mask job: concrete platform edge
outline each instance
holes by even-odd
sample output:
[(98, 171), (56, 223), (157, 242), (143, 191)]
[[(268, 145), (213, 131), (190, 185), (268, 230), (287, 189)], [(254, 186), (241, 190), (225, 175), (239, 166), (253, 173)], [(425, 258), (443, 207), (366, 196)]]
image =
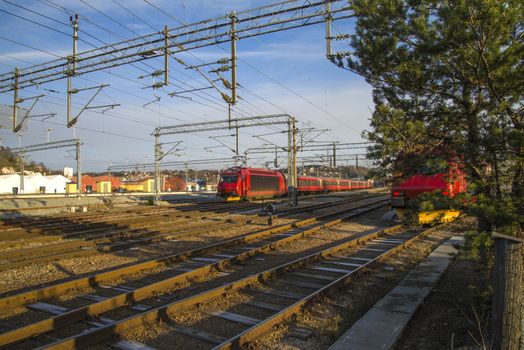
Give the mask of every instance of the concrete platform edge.
[(391, 349), (400, 338), (408, 323), (422, 303), (436, 285), (451, 262), (452, 256), (457, 250), (453, 246), (463, 243), (463, 237), (454, 236), (439, 246), (422, 262), (415, 267), (398, 285), (379, 301), (360, 319), (333, 344), (328, 350), (356, 350)]

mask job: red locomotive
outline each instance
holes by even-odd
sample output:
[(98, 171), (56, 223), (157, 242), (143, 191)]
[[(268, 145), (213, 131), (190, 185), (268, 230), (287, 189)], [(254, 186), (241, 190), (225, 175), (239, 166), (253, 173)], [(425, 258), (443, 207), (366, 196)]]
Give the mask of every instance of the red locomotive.
[[(236, 167), (228, 169), (224, 172), (218, 186), (218, 195), (229, 200), (252, 199), (258, 199), (279, 197), (288, 193), (286, 177), (281, 172), (265, 169)], [(310, 194), (326, 192), (343, 191), (372, 188), (374, 184), (372, 180), (359, 181), (353, 180), (346, 180), (331, 178), (323, 178), (307, 176), (297, 176), (298, 183), (297, 192), (305, 194)]]
[(438, 190), (445, 196), (453, 197), (459, 193), (465, 192), (466, 188), (466, 181), (464, 172), (458, 164), (450, 162), (448, 165), (447, 172), (443, 172), (430, 175), (417, 174), (410, 177), (397, 185), (393, 186), (391, 192), (392, 201), (391, 202), (392, 207), (398, 207), (402, 208), (406, 206), (409, 201), (415, 198), (422, 193), (431, 192)]
[[(443, 169), (437, 173), (428, 175), (422, 174), (417, 174), (409, 177), (391, 188), (391, 205), (396, 211), (398, 216), (402, 218), (406, 216), (405, 209), (408, 203), (419, 195), (428, 192), (439, 191), (445, 196), (453, 198), (458, 194), (466, 191), (466, 179), (465, 174), (460, 164), (451, 161), (447, 165), (447, 169)], [(428, 223), (434, 221), (448, 222), (452, 220), (461, 213), (456, 210), (437, 210), (429, 212), (421, 212), (417, 213), (419, 223)]]

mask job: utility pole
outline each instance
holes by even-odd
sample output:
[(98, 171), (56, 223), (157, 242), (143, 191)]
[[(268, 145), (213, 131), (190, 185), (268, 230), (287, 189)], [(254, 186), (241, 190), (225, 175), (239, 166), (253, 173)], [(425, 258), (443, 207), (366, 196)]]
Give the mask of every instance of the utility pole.
[(161, 188), (160, 190), (160, 163), (162, 156), (162, 151), (161, 146), (159, 143), (159, 137), (158, 133), (155, 133), (154, 159), (155, 165), (155, 175), (154, 179), (155, 195), (154, 200), (155, 206), (159, 204)]
[(231, 87), (232, 91), (231, 100), (231, 105), (236, 105), (236, 84), (237, 86), (236, 77), (236, 70), (237, 66), (236, 59), (237, 59), (236, 54), (236, 43), (237, 39), (236, 32), (236, 25), (237, 19), (235, 10), (230, 14), (231, 24), (231, 31), (230, 35), (231, 41)]
[(13, 131), (14, 133), (17, 127), (17, 120), (18, 100), (18, 95), (19, 87), (18, 83), (19, 79), (19, 71), (17, 67), (15, 67), (14, 76), (14, 81), (13, 88), (14, 92), (13, 107)]
[(22, 194), (24, 193), (24, 173), (25, 169), (24, 168), (25, 166), (24, 151), (20, 152), (20, 188), (19, 193)]
[(82, 178), (81, 165), (80, 150), (80, 146), (81, 144), (79, 139), (75, 139), (76, 148), (76, 152), (77, 172), (77, 187), (78, 185), (77, 191), (79, 196), (83, 195), (82, 194)]
[(288, 188), (289, 202), (290, 206), (297, 206), (297, 194), (296, 190), (297, 182), (297, 170), (296, 157), (297, 149), (296, 138), (297, 134), (296, 123), (296, 119), (293, 117), (291, 117), (288, 123), (288, 170), (289, 184)]
[[(236, 103), (236, 89), (237, 85), (236, 72), (237, 65), (236, 44), (237, 39), (236, 32), (236, 25), (237, 19), (235, 10), (229, 15), (231, 22), (231, 30), (230, 34), (231, 44), (231, 98), (228, 104), (228, 117), (231, 121), (231, 116), (232, 108)], [(239, 158), (239, 135), (238, 120), (235, 125), (235, 141), (236, 145), (235, 150), (235, 166), (238, 166)]]
[(77, 50), (78, 30), (78, 14), (75, 14), (74, 18), (70, 15), (70, 23), (73, 28), (73, 55), (68, 57), (67, 82), (67, 105), (66, 110), (68, 127), (71, 120), (71, 99), (72, 95), (71, 82), (71, 78), (76, 72), (76, 54)]
[(337, 164), (336, 166), (336, 142), (333, 142), (333, 168), (336, 168)]
[(18, 134), (18, 145), (19, 149), (21, 149), (20, 155), (20, 185), (19, 192), (20, 194), (24, 193), (24, 183), (25, 161), (24, 152), (25, 152), (21, 147), (21, 134)]
[(331, 27), (332, 19), (330, 11), (330, 1), (332, 0), (325, 0), (325, 10), (324, 15), (325, 23), (326, 37), (325, 35), (326, 43), (326, 57), (329, 58), (333, 56), (332, 52), (331, 41), (332, 37), (331, 32)]
[[(72, 88), (71, 78), (77, 74), (77, 52), (78, 30), (78, 16), (76, 13), (74, 17), (70, 15), (70, 22), (73, 27), (73, 55), (67, 57), (67, 63), (68, 67), (66, 72), (67, 76), (67, 105), (66, 109), (67, 117), (67, 127), (70, 128), (75, 126), (81, 114), (86, 110), (103, 108), (108, 110), (121, 105), (119, 104), (111, 104), (95, 106), (90, 106), (91, 102), (95, 99), (102, 89), (109, 86), (109, 84), (102, 84), (98, 86), (84, 88), (80, 89), (76, 88)], [(84, 91), (96, 89), (96, 91), (75, 117), (72, 117), (71, 110), (71, 105), (72, 95)], [(74, 138), (76, 138), (76, 130), (74, 130)]]
[(186, 194), (188, 191), (188, 164), (187, 162), (184, 163), (185, 169), (185, 180)]
[(164, 26), (164, 84), (166, 87), (169, 83), (169, 36), (168, 25)]

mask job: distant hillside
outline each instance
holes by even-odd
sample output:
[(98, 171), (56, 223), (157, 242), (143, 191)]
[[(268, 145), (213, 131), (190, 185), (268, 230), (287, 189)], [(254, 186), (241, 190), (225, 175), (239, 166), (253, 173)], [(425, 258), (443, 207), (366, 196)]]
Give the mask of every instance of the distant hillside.
[[(18, 172), (20, 167), (19, 161), (15, 153), (11, 151), (8, 147), (0, 147), (0, 171), (5, 168), (8, 169), (13, 169)], [(29, 171), (40, 172), (48, 174), (50, 171), (42, 162), (38, 163), (34, 161), (28, 161), (26, 158), (25, 165), (25, 170)]]

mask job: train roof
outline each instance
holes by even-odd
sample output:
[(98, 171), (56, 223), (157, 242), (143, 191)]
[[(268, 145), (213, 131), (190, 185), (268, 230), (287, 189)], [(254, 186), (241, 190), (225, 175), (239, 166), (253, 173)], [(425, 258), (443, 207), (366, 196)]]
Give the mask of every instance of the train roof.
[(246, 171), (250, 173), (259, 173), (276, 175), (278, 174), (282, 174), (280, 171), (276, 170), (266, 169), (262, 168), (258, 168), (238, 167), (233, 167), (228, 169), (223, 173), (237, 173), (241, 171), (242, 170)]

